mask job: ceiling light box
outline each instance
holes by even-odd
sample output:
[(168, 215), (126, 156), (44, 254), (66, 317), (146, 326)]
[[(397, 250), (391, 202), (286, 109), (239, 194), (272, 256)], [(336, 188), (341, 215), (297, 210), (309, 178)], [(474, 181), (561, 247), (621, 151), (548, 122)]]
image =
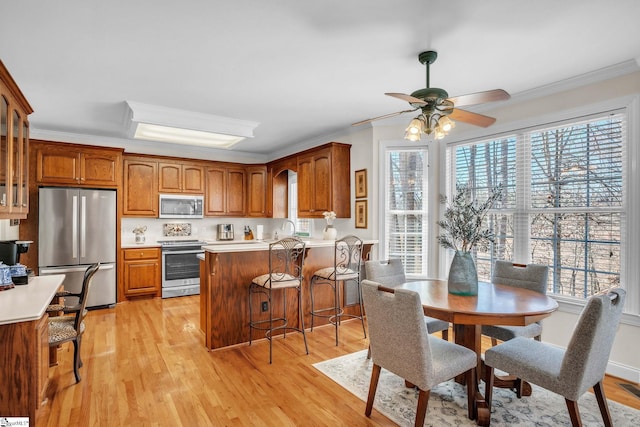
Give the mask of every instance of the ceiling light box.
[(253, 137), (253, 130), (260, 124), (256, 122), (182, 110), (130, 101), (126, 101), (125, 125), (127, 129), (127, 136), (131, 138), (162, 142), (201, 146), (213, 148), (230, 148), (235, 144), (244, 139)]

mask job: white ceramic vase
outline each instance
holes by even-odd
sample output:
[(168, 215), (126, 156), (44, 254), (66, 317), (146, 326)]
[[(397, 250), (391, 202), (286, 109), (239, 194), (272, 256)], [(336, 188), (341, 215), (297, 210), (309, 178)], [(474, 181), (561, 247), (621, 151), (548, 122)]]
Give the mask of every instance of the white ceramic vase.
[(327, 225), (324, 230), (323, 233), (323, 239), (326, 240), (333, 240), (335, 241), (337, 237), (337, 229), (334, 228), (333, 225)]

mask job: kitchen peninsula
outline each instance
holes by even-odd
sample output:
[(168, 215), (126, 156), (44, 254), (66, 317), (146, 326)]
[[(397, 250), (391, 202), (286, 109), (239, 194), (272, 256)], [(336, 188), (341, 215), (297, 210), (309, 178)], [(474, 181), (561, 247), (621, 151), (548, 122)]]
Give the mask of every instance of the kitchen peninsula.
[(49, 336), (47, 307), (64, 280), (64, 274), (33, 277), (27, 285), (19, 285), (14, 288), (0, 293), (0, 341), (2, 345), (0, 349), (0, 417), (29, 417), (29, 425), (36, 426), (36, 416), (43, 402), (48, 383), (49, 361)]
[[(248, 342), (249, 338), (248, 286), (253, 278), (268, 272), (269, 242), (249, 241), (240, 243), (226, 244), (215, 244), (204, 246), (205, 258), (201, 266), (201, 293), (200, 297), (201, 327), (205, 334), (205, 344), (208, 349), (213, 350)], [(334, 240), (306, 240), (306, 253), (303, 270), (304, 281), (302, 297), (305, 327), (310, 325), (310, 299), (308, 291), (310, 278), (316, 270), (333, 265)], [(296, 295), (290, 292), (286, 305), (287, 315), (291, 324), (299, 323), (297, 308)], [(318, 289), (315, 303), (319, 306), (332, 306), (333, 293), (328, 289)], [(363, 260), (368, 259), (372, 246), (377, 240), (364, 240)], [(359, 306), (356, 299), (355, 303), (349, 303), (344, 306), (345, 313), (359, 314)], [(282, 294), (276, 293), (272, 302), (275, 307), (283, 307)], [(267, 318), (268, 312), (254, 313), (260, 320)]]

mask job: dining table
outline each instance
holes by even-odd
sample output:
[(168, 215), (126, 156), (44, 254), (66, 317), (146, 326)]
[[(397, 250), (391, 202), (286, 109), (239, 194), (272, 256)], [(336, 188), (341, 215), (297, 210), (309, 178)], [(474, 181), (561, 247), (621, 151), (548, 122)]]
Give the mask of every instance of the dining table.
[[(404, 283), (394, 287), (414, 291), (419, 294), (425, 315), (450, 322), (453, 326), (454, 342), (472, 350), (477, 354), (477, 377), (480, 382), (484, 371), (482, 358), (481, 333), (483, 325), (496, 325), (525, 326), (548, 317), (558, 308), (557, 302), (548, 296), (531, 290), (496, 283), (478, 282), (478, 295), (468, 296), (449, 294), (446, 280), (423, 280)], [(477, 386), (475, 392), (476, 411), (476, 420), (479, 425), (489, 425), (490, 411), (483, 396)], [(516, 388), (517, 378), (509, 376), (495, 378), (494, 387)], [(531, 395), (531, 386), (523, 382), (522, 395)], [(456, 379), (461, 382), (462, 378)]]

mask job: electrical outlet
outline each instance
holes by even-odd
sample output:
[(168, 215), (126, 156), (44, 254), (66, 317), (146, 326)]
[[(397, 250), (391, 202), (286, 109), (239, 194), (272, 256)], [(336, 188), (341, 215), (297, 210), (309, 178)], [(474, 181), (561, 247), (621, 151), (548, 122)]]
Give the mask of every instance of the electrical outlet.
[(268, 303), (267, 301), (263, 301), (261, 305), (261, 311), (264, 312), (268, 311)]

